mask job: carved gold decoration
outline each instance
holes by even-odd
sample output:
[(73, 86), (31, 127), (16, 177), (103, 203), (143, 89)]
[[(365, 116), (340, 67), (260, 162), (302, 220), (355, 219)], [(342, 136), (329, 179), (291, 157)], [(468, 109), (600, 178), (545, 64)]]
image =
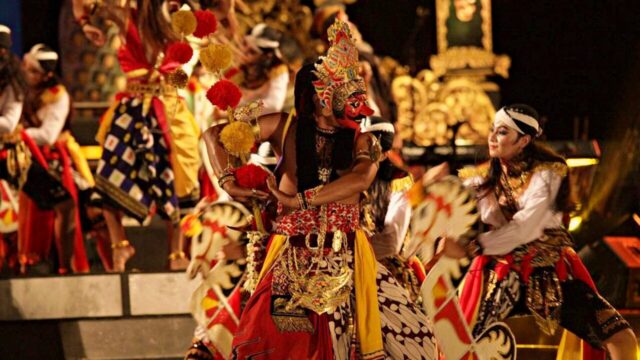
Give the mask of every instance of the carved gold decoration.
[[(436, 12), (437, 18), (436, 22), (437, 32), (438, 54), (433, 56), (430, 61), (430, 65), (436, 76), (453, 75), (457, 72), (464, 76), (474, 75), (482, 76), (497, 74), (507, 79), (511, 60), (507, 55), (497, 55), (493, 53), (491, 6), (491, 0), (479, 0), (472, 2), (467, 6), (480, 6), (480, 29), (482, 33), (481, 46), (452, 45), (448, 43), (447, 35), (449, 30), (447, 24), (450, 14), (450, 10), (452, 3), (457, 7), (460, 0), (436, 0)], [(463, 18), (460, 22), (467, 22)], [(468, 16), (473, 17), (473, 13)]]
[(446, 74), (451, 71), (475, 70), (470, 72), (483, 76), (486, 75), (498, 74), (504, 78), (508, 78), (508, 73), (511, 63), (511, 59), (505, 55), (497, 55), (483, 49), (474, 47), (455, 47), (449, 49), (445, 52), (431, 57), (430, 61), (430, 65), (434, 72), (438, 77)]
[(478, 83), (472, 80), (462, 78), (450, 80), (443, 82), (438, 81), (434, 73), (428, 70), (424, 70), (414, 78), (407, 76), (401, 76), (395, 79), (392, 84), (392, 93), (398, 109), (398, 128), (401, 138), (406, 141), (411, 141), (420, 146), (445, 145), (450, 142), (454, 134), (452, 128), (459, 125), (456, 141), (459, 144), (478, 144), (486, 141), (495, 111), (490, 99)]
[[(392, 83), (392, 94), (398, 110), (398, 130), (402, 139), (420, 146), (443, 145), (449, 144), (454, 136), (457, 145), (486, 143), (495, 110), (487, 92), (498, 92), (498, 85), (485, 80), (486, 76), (497, 74), (507, 79), (511, 60), (507, 55), (497, 55), (492, 52), (491, 7), (491, 0), (436, 0), (438, 54), (430, 57), (431, 70), (423, 70), (414, 77), (407, 75), (396, 77)], [(448, 37), (449, 26), (458, 30), (455, 35)], [(455, 19), (449, 19), (451, 9), (455, 10)], [(455, 41), (454, 45), (448, 43), (449, 40)]]

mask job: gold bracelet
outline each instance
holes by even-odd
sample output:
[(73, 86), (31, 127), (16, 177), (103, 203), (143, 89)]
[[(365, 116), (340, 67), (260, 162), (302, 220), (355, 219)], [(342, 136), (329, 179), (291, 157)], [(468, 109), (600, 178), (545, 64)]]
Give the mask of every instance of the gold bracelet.
[(127, 240), (122, 240), (111, 244), (112, 249), (114, 249), (128, 247), (130, 246), (130, 242)]
[(305, 191), (303, 194), (305, 202), (308, 208), (313, 207), (312, 203), (315, 199), (318, 193), (322, 188), (324, 185), (321, 184), (311, 189)]
[(172, 261), (180, 259), (185, 259), (186, 257), (186, 256), (185, 252), (181, 251), (173, 251), (168, 257), (168, 259)]
[(220, 188), (223, 188), (224, 184), (231, 181), (236, 181), (236, 178), (234, 174), (225, 174), (218, 179), (218, 186), (219, 184)]
[(300, 209), (305, 210), (309, 209), (308, 208), (306, 205), (304, 195), (303, 193), (297, 193), (296, 196)]

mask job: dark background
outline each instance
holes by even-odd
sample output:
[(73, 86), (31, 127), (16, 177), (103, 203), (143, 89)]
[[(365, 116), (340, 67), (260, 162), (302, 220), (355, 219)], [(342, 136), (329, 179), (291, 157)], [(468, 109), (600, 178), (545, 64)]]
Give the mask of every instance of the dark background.
[[(535, 1), (493, 0), (492, 4), (494, 47), (495, 54), (508, 54), (512, 60), (509, 79), (493, 78), (502, 88), (502, 103), (524, 102), (532, 104), (548, 121), (544, 129), (550, 139), (572, 139), (574, 134), (574, 118), (589, 119), (588, 137), (602, 139), (607, 137), (614, 123), (636, 121), (638, 114), (630, 112), (630, 104), (640, 101), (640, 71), (638, 63), (640, 56), (640, 2), (633, 0), (606, 1), (600, 0), (539, 0)], [(429, 56), (437, 51), (434, 0), (359, 0), (347, 9), (350, 19), (357, 24), (365, 39), (372, 44), (378, 54), (392, 56), (415, 71), (428, 67)], [(22, 44), (24, 50), (38, 42), (45, 42), (57, 48), (58, 13), (63, 0), (22, 0)], [(426, 17), (416, 16), (419, 7), (426, 11)], [(312, 4), (312, 0), (302, 0), (306, 4)]]

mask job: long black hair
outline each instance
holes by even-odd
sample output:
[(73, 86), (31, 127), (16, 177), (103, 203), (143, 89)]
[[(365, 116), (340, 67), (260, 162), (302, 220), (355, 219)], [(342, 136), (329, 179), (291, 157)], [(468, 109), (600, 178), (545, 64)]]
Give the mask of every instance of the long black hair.
[[(393, 178), (395, 167), (388, 158), (380, 163), (376, 177), (368, 189), (368, 201), (371, 207), (371, 212), (373, 223), (375, 227), (375, 232), (380, 233), (384, 228), (384, 223), (391, 197), (391, 183)], [(394, 133), (383, 131), (373, 131), (372, 134), (378, 138), (383, 152), (385, 153), (392, 148)], [(372, 116), (370, 118), (372, 124), (389, 122), (380, 117)]]
[[(518, 139), (523, 136), (527, 135), (531, 136), (531, 140), (518, 157), (517, 162), (522, 164), (520, 171), (527, 171), (532, 169), (536, 164), (544, 162), (559, 163), (567, 165), (566, 160), (560, 155), (548, 146), (537, 141), (536, 136), (537, 131), (531, 127), (522, 129), (526, 134), (519, 134)], [(575, 209), (575, 203), (568, 175), (562, 181), (556, 197), (553, 210), (560, 212), (569, 212)], [(483, 196), (487, 195), (497, 187), (502, 173), (502, 168), (499, 158), (491, 158), (488, 177), (479, 187)], [(530, 106), (523, 104), (515, 104), (504, 107), (508, 111), (515, 111), (532, 117), (538, 120), (539, 118), (537, 111)], [(518, 125), (522, 128), (522, 123)]]
[[(311, 63), (303, 66), (298, 72), (295, 79), (294, 96), (296, 114), (296, 146), (297, 186), (299, 192), (321, 185), (318, 175), (318, 157), (316, 149), (316, 133), (315, 104), (314, 100), (315, 92), (313, 84), (318, 78), (313, 72), (315, 64)], [(330, 179), (332, 181), (338, 178), (337, 171), (348, 169), (351, 165), (353, 158), (353, 145), (355, 133), (353, 129), (339, 128), (334, 137), (334, 143), (332, 157), (332, 173)]]
[(0, 93), (4, 92), (7, 86), (11, 86), (17, 100), (23, 100), (25, 94), (27, 90), (28, 86), (21, 68), (20, 60), (7, 49), (7, 54), (5, 59), (0, 61), (4, 62), (0, 66)]

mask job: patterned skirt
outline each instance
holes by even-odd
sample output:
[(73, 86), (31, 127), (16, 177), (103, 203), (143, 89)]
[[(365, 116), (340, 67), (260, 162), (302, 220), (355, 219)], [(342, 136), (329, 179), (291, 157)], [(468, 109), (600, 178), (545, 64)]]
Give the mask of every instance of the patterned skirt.
[(96, 187), (103, 196), (105, 202), (121, 210), (141, 222), (146, 218), (152, 205), (155, 204), (158, 213), (165, 218), (178, 221), (178, 201), (174, 186), (174, 173), (171, 166), (169, 148), (167, 142), (166, 129), (160, 126), (153, 107), (144, 116), (142, 100), (138, 98), (123, 98), (114, 110), (111, 125), (104, 140), (102, 155), (98, 165), (96, 177)]
[(596, 349), (602, 349), (604, 341), (617, 332), (630, 327), (626, 320), (598, 293), (586, 269), (571, 247), (572, 243), (570, 236), (565, 229), (548, 229), (540, 239), (517, 248), (505, 257), (495, 257), (483, 256), (475, 259), (467, 277), (462, 297), (466, 298), (465, 293), (476, 285), (481, 286), (479, 304), (475, 305), (477, 313), (473, 335), (477, 336), (493, 323), (512, 316), (525, 315), (533, 315), (539, 327), (544, 333), (552, 335), (559, 325), (575, 334)]
[[(265, 274), (245, 307), (240, 320), (239, 329), (233, 341), (233, 359), (247, 359), (259, 356), (276, 359), (348, 359), (354, 356), (365, 359), (436, 359), (435, 340), (425, 314), (413, 303), (407, 290), (402, 287), (388, 270), (378, 263), (368, 264), (370, 271), (375, 272), (375, 284), (373, 304), (376, 316), (360, 311), (362, 299), (358, 299), (357, 285), (356, 254), (352, 239), (343, 243), (343, 251), (336, 252), (326, 249), (320, 259), (312, 240), (310, 249), (304, 241), (294, 242), (291, 238), (286, 240), (286, 245), (278, 250), (279, 256)], [(361, 341), (373, 334), (362, 334), (358, 327), (359, 316), (367, 323), (379, 314), (380, 332), (383, 350), (374, 354), (363, 351)], [(332, 273), (331, 269), (348, 269), (313, 283), (316, 287), (327, 287), (320, 291), (307, 288), (302, 293), (294, 282), (311, 278), (319, 273)], [(342, 274), (351, 274), (340, 281), (340, 287), (332, 286), (331, 282), (339, 278)], [(297, 269), (297, 276), (291, 276), (293, 268)], [(324, 309), (320, 313), (309, 308)], [(312, 292), (311, 298), (304, 297)]]

